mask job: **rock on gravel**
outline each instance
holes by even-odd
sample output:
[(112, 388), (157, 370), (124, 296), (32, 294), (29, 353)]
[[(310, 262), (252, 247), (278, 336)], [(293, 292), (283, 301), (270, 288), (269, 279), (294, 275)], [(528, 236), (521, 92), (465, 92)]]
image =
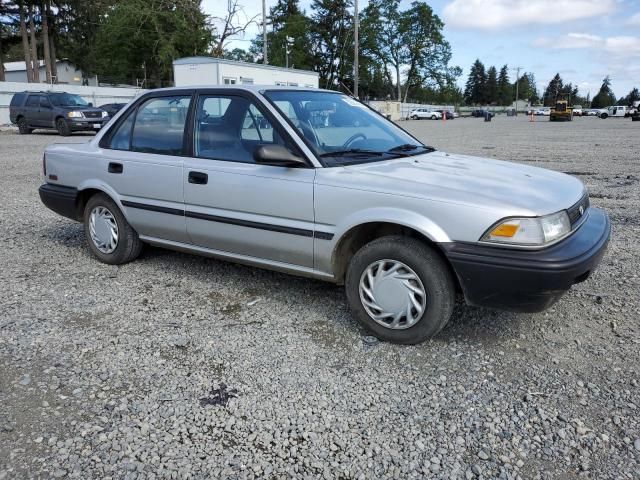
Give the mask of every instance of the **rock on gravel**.
[(342, 290), (332, 285), (149, 247), (137, 262), (117, 267), (100, 264), (88, 253), (81, 225), (47, 211), (38, 200), (42, 150), (47, 143), (87, 141), (87, 134), (64, 138), (39, 132), (26, 136), (0, 131), (0, 224), (3, 234), (0, 276), (0, 480), (28, 478), (176, 478), (523, 479), (577, 478), (637, 479), (640, 468), (639, 346), (640, 172), (637, 123), (583, 118), (562, 125), (499, 117), (488, 123), (469, 118), (443, 122), (407, 122), (402, 124), (427, 143), (452, 152), (483, 155), (567, 172), (585, 181), (593, 204), (609, 211), (614, 235), (600, 268), (549, 310), (536, 314), (512, 314), (456, 305), (453, 320), (437, 338), (417, 346), (399, 346), (370, 341), (349, 314)]

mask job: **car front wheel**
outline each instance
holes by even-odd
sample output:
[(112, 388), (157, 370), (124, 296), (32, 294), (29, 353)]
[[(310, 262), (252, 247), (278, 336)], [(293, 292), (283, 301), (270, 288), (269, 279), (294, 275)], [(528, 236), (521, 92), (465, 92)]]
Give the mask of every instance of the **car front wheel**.
[(90, 250), (99, 261), (109, 264), (123, 264), (131, 261), (138, 257), (141, 252), (143, 245), (136, 232), (129, 224), (114, 201), (105, 194), (96, 194), (89, 199), (84, 210), (84, 226), (85, 234)]
[(360, 249), (353, 257), (348, 267), (345, 285), (348, 302), (356, 318), (364, 327), (380, 339), (401, 344), (416, 344), (434, 336), (446, 325), (452, 313), (455, 301), (455, 284), (449, 268), (437, 252), (417, 239), (400, 236), (390, 236), (374, 240)]
[(58, 133), (62, 136), (67, 136), (71, 135), (71, 130), (68, 124), (64, 118), (59, 118), (56, 122), (56, 129)]

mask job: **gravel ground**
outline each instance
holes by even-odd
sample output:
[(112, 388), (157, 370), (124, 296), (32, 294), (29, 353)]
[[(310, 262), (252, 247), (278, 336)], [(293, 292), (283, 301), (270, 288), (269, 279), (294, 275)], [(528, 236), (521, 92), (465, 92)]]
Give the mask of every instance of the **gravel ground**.
[(0, 480), (22, 478), (363, 478), (640, 479), (639, 294), (640, 172), (638, 142), (640, 124), (625, 120), (584, 118), (563, 125), (499, 117), (488, 123), (474, 119), (402, 122), (403, 126), (440, 149), (505, 159), (567, 172), (582, 179), (590, 190), (593, 205), (605, 208), (612, 218), (613, 238), (602, 264), (590, 280), (577, 286), (550, 310), (537, 314), (513, 314), (457, 305), (452, 321), (436, 339), (415, 347), (372, 342), (349, 315), (340, 287), (159, 249), (149, 249), (137, 262), (119, 267), (101, 265), (88, 254), (81, 225), (60, 217), (39, 204), (41, 149), (50, 142), (87, 140), (81, 135), (66, 139), (47, 134), (20, 136), (11, 131), (0, 132), (0, 230), (2, 234), (0, 322)]

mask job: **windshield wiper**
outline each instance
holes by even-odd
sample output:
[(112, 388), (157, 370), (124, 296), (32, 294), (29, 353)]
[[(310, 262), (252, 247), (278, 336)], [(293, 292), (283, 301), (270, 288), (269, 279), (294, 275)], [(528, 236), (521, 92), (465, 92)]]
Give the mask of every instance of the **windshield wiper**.
[(394, 153), (399, 152), (406, 152), (415, 150), (419, 148), (425, 149), (429, 151), (430, 152), (435, 151), (435, 148), (434, 148), (430, 146), (410, 144), (403, 144), (392, 148), (387, 151), (390, 152)]
[(322, 158), (331, 157), (360, 156), (363, 155), (370, 156), (381, 156), (386, 152), (380, 152), (371, 150), (361, 149), (349, 149), (347, 150), (343, 150), (328, 152), (318, 155)]

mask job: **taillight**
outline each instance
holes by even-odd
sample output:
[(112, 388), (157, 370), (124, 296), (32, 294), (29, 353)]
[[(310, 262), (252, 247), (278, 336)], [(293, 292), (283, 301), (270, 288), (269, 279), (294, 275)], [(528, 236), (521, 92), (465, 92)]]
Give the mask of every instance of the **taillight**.
[(43, 174), (46, 178), (46, 154), (47, 153), (43, 154), (42, 164), (43, 166)]

